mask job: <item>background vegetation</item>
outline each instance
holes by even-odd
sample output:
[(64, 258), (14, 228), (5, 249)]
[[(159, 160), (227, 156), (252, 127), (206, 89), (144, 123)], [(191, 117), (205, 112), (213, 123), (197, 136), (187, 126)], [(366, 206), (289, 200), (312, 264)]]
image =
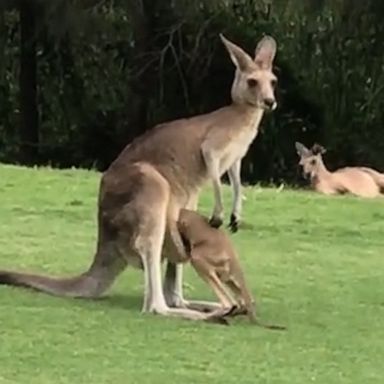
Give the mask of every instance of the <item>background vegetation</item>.
[(262, 133), (250, 150), (243, 167), (244, 179), (250, 182), (263, 181), (297, 181), (297, 160), (293, 144), (296, 139), (309, 145), (318, 140), (329, 149), (327, 160), (331, 167), (360, 163), (384, 169), (384, 138), (382, 134), (384, 118), (384, 2), (380, 0), (258, 0), (28, 0), (1, 0), (0, 5), (0, 161), (28, 164), (50, 164), (61, 167), (76, 166), (105, 169), (123, 147), (138, 134), (159, 122), (209, 111), (228, 102), (233, 67), (218, 37), (219, 31), (251, 52), (262, 33), (270, 33), (277, 39), (279, 47), (275, 70), (279, 77), (279, 110), (264, 119)]

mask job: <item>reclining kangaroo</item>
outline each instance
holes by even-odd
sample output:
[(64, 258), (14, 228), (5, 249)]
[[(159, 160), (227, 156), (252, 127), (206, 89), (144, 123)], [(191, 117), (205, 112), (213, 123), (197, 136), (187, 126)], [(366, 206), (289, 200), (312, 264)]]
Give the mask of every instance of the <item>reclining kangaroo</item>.
[(228, 310), (230, 315), (243, 314), (247, 314), (251, 322), (266, 328), (275, 329), (286, 329), (281, 326), (264, 324), (258, 321), (253, 298), (249, 289), (248, 289), (238, 256), (228, 236), (223, 230), (217, 229), (211, 226), (207, 218), (194, 211), (186, 209), (181, 209), (178, 223), (178, 227), (189, 254), (191, 264), (200, 277), (207, 283), (208, 283), (218, 298), (224, 310)]
[(362, 167), (349, 167), (341, 168), (333, 172), (328, 171), (323, 162), (322, 155), (327, 151), (321, 146), (315, 143), (311, 149), (306, 148), (303, 144), (296, 142), (296, 149), (300, 159), (299, 163), (302, 167), (304, 176), (309, 177), (312, 187), (318, 192), (329, 195), (346, 193), (350, 193), (362, 197), (372, 198), (380, 195), (380, 191), (384, 191), (384, 175), (370, 168)]
[[(186, 207), (195, 209), (200, 189), (210, 179), (214, 188), (215, 203), (211, 221), (213, 225), (220, 226), (223, 216), (220, 178), (227, 170), (234, 190), (233, 206), (231, 217), (232, 227), (236, 227), (241, 209), (241, 190), (240, 171), (241, 161), (258, 132), (258, 128), (265, 110), (273, 110), (276, 106), (274, 91), (276, 76), (271, 72), (276, 49), (275, 39), (265, 36), (257, 44), (254, 60), (239, 47), (220, 35), (236, 70), (231, 93), (233, 103), (210, 113), (161, 124), (143, 134), (128, 145), (104, 173), (101, 179), (98, 202), (98, 238), (94, 260), (87, 272), (73, 278), (61, 279), (0, 270), (0, 283), (34, 288), (54, 295), (91, 298), (98, 297), (109, 288), (118, 275), (129, 265), (144, 269), (145, 293), (142, 311), (203, 321), (210, 315), (203, 312), (205, 308), (213, 309), (221, 307), (216, 303), (186, 302), (182, 296), (182, 262), (189, 261), (176, 226), (180, 209)], [(161, 264), (164, 253), (168, 260), (164, 284), (162, 288)]]

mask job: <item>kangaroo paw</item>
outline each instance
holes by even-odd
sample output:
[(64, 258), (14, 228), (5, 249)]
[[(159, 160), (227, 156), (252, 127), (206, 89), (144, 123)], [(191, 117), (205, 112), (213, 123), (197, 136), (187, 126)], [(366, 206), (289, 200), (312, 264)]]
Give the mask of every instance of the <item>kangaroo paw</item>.
[(230, 229), (232, 233), (236, 233), (238, 231), (239, 227), (239, 220), (235, 214), (234, 216), (233, 212), (230, 217), (230, 222), (228, 226)]
[(210, 226), (214, 228), (218, 228), (222, 226), (223, 222), (223, 221), (220, 217), (212, 216), (209, 222)]

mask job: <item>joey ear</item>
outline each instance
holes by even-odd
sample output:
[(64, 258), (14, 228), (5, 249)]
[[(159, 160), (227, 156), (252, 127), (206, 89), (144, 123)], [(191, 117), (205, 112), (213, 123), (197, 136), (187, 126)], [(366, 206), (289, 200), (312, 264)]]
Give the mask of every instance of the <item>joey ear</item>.
[(303, 145), (303, 144), (299, 142), (295, 142), (295, 145), (297, 153), (300, 157), (305, 157), (309, 155), (310, 155), (310, 150)]
[(220, 37), (226, 48), (234, 65), (241, 71), (246, 71), (249, 67), (253, 65), (253, 62), (250, 56), (241, 48), (227, 39), (223, 34), (220, 34)]
[(254, 61), (260, 68), (265, 69), (271, 69), (276, 52), (277, 46), (275, 39), (273, 37), (266, 35), (259, 42), (255, 50), (255, 54)]

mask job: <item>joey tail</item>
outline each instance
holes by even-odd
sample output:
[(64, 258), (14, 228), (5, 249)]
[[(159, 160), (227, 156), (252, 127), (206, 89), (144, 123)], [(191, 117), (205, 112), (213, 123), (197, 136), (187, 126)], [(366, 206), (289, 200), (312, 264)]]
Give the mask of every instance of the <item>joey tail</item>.
[(280, 330), (280, 331), (288, 329), (287, 328), (287, 327), (280, 325), (267, 324), (259, 321), (259, 320), (256, 319), (254, 322), (255, 322), (255, 324), (261, 327), (273, 330)]
[[(270, 324), (264, 323), (259, 320), (258, 319), (254, 313), (253, 312), (250, 316), (250, 318), (251, 322), (256, 325), (267, 329), (276, 330), (286, 330), (287, 328), (286, 326)], [(231, 311), (230, 311), (224, 316), (250, 315), (249, 314), (249, 310), (245, 307), (241, 307), (233, 306)]]

